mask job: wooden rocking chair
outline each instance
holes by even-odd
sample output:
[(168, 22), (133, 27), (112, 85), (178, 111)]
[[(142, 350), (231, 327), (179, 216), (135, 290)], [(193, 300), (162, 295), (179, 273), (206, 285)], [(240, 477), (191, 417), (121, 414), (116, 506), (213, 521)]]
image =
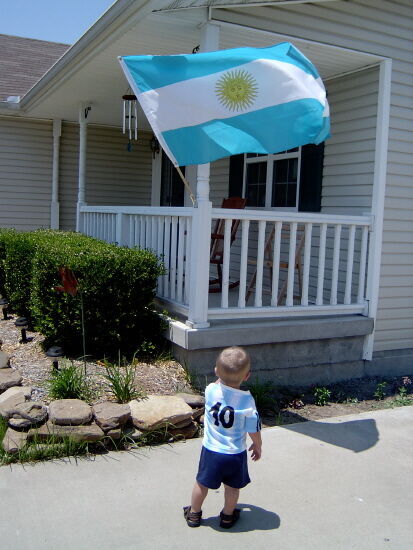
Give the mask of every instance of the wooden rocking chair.
[[(222, 292), (222, 266), (224, 254), (224, 238), (225, 220), (219, 218), (216, 222), (214, 230), (211, 235), (210, 264), (215, 264), (217, 267), (217, 277), (209, 280), (209, 293)], [(221, 208), (232, 209), (244, 209), (246, 205), (246, 199), (239, 197), (231, 197), (223, 200)], [(234, 242), (240, 221), (241, 220), (232, 220), (230, 245)], [(239, 285), (239, 281), (236, 281), (229, 284), (229, 288), (234, 288)]]
[[(297, 299), (301, 299), (302, 293), (302, 252), (304, 244), (305, 230), (304, 224), (297, 227), (296, 240), (296, 246), (294, 260), (294, 269), (298, 277), (298, 286), (299, 294), (293, 297)], [(275, 226), (271, 231), (267, 239), (264, 249), (264, 261), (263, 266), (270, 269), (270, 276), (272, 280), (273, 268), (273, 262), (272, 253), (274, 248)], [(246, 302), (255, 288), (257, 269), (255, 269), (248, 285), (246, 293)], [(277, 295), (277, 305), (280, 305), (281, 300), (283, 299), (287, 291), (288, 280), (286, 276)], [(282, 227), (281, 234), (281, 240), (290, 241), (290, 230), (288, 225), (288, 229)], [(284, 269), (288, 270), (289, 266), (289, 261), (280, 261), (279, 265), (279, 269)], [(262, 293), (271, 294), (271, 290), (263, 288)], [(256, 265), (256, 260), (248, 260), (249, 264)]]

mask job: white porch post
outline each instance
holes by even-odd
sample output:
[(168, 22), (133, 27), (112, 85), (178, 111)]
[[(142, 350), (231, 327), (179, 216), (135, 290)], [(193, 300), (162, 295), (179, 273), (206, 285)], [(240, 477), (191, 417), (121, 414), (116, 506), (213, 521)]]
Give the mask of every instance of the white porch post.
[[(374, 318), (375, 324), (378, 305), (381, 259), (385, 192), (387, 165), (388, 136), (389, 128), (391, 80), (392, 64), (391, 60), (384, 60), (380, 64), (378, 103), (376, 130), (376, 140), (374, 170), (374, 178), (372, 204), (373, 227), (370, 237), (370, 250), (369, 254), (366, 296), (369, 305), (368, 310), (369, 316)], [(365, 337), (363, 355), (364, 360), (372, 360), (374, 337), (374, 332)]]
[(78, 179), (78, 193), (77, 208), (76, 231), (82, 231), (80, 212), (80, 208), (86, 204), (85, 199), (86, 166), (87, 133), (87, 117), (90, 107), (83, 103), (79, 107), (79, 156)]
[(60, 148), (61, 126), (61, 120), (56, 118), (53, 122), (53, 153), (52, 176), (52, 195), (51, 200), (50, 223), (51, 229), (59, 229), (59, 204), (58, 200), (59, 188), (59, 170)]
[[(195, 207), (192, 225), (190, 280), (188, 325), (194, 328), (203, 328), (209, 326), (208, 317), (209, 266), (209, 257), (211, 233), (211, 224), (212, 204), (209, 199), (210, 163), (197, 166), (197, 209)], [(219, 26), (208, 22), (203, 26), (202, 31), (200, 50), (204, 52), (219, 49)]]

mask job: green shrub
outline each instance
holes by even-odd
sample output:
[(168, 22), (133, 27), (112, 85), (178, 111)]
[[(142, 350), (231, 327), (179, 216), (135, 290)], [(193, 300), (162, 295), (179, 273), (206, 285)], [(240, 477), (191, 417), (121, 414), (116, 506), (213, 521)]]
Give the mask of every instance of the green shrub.
[(80, 399), (89, 400), (90, 394), (90, 390), (85, 372), (82, 367), (76, 366), (73, 362), (61, 361), (59, 370), (53, 370), (51, 376), (48, 380), (49, 392), (50, 396), (55, 399)]
[[(146, 339), (156, 344), (161, 340), (161, 319), (152, 312), (151, 304), (154, 298), (157, 278), (164, 272), (160, 261), (151, 251), (118, 247), (77, 233), (48, 230), (40, 230), (26, 233), (10, 232), (0, 238), (3, 247), (5, 270), (5, 291), (13, 310), (27, 317), (34, 328), (45, 336), (45, 346), (61, 345), (67, 354), (83, 355), (81, 300), (84, 305), (84, 323), (86, 338), (86, 348), (88, 355), (116, 357), (120, 349), (123, 354), (132, 354)], [(55, 287), (60, 286), (59, 267), (67, 267), (72, 269), (79, 283), (80, 292), (74, 296), (56, 291)]]
[(5, 283), (5, 272), (6, 264), (5, 266), (6, 250), (6, 244), (7, 240), (13, 237), (15, 231), (11, 229), (0, 228), (0, 293), (3, 297), (6, 296)]

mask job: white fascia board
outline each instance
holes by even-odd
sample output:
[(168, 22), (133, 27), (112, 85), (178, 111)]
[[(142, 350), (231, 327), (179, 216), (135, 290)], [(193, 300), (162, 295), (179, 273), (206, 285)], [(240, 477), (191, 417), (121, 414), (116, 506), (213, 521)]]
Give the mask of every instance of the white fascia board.
[(244, 2), (237, 0), (218, 3), (214, 3), (214, 1), (208, 0), (206, 1), (202, 1), (174, 2), (166, 7), (154, 11), (168, 12), (191, 9), (208, 8), (209, 10), (235, 8), (239, 7), (244, 8), (266, 6), (273, 6), (297, 4), (310, 3), (315, 3), (336, 2), (340, 0), (282, 0), (264, 1), (260, 0), (252, 1), (247, 0)]
[(75, 72), (93, 55), (126, 31), (124, 27), (129, 28), (135, 25), (156, 8), (165, 3), (165, 0), (117, 0), (104, 14), (83, 36), (68, 49), (65, 53), (25, 95), (19, 104), (22, 109), (28, 109), (44, 98), (44, 94), (62, 86), (69, 76)]

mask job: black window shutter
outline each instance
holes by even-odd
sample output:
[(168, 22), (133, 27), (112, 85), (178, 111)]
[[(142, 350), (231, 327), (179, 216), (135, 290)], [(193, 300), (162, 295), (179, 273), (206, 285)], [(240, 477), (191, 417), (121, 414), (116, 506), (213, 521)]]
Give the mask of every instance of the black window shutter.
[(229, 197), (242, 197), (243, 185), (244, 158), (244, 154), (238, 154), (230, 157), (229, 180)]
[(317, 145), (310, 144), (302, 147), (301, 154), (300, 184), (299, 197), (299, 205), (298, 210), (305, 212), (320, 212), (321, 208), (321, 200), (324, 153), (324, 143)]

